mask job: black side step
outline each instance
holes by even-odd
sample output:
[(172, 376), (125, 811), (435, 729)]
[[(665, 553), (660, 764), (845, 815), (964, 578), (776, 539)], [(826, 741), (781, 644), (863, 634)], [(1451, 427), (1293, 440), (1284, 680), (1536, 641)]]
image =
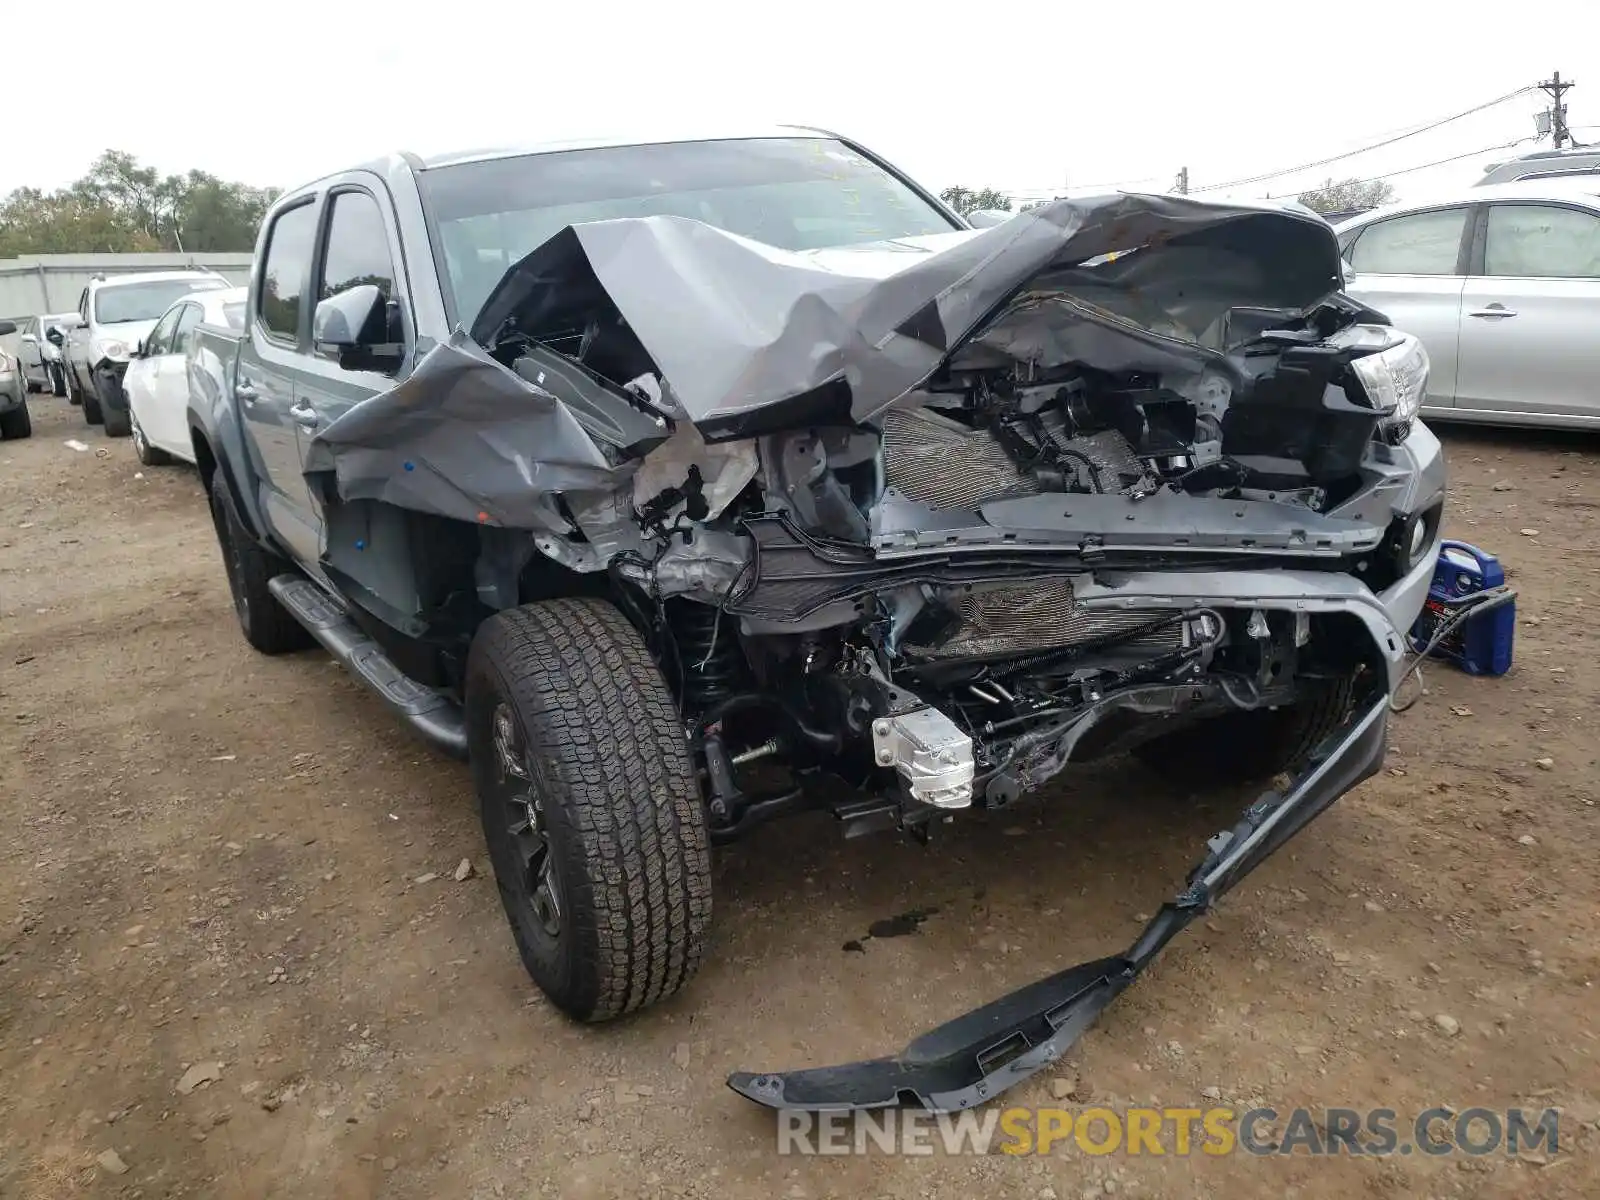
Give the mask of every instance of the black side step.
[(452, 756), (464, 760), (467, 756), (467, 743), (463, 710), (453, 699), (408, 677), (389, 659), (380, 646), (359, 627), (336, 601), (305, 577), (285, 574), (271, 579), (268, 586), (275, 598), (339, 661), (382, 697), (387, 704), (429, 741)]

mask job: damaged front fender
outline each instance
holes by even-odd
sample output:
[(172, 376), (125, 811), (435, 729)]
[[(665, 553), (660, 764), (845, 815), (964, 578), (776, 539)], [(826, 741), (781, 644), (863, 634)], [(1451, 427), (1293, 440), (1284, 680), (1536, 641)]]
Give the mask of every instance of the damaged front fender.
[(1164, 905), (1125, 952), (1066, 968), (923, 1034), (896, 1055), (842, 1065), (775, 1073), (735, 1072), (727, 1081), (735, 1091), (767, 1107), (816, 1111), (841, 1111), (918, 1104), (929, 1111), (954, 1111), (981, 1104), (1056, 1062), (1118, 995), (1128, 988), (1177, 934), (1352, 787), (1377, 772), (1386, 751), (1388, 692), (1380, 689), (1317, 748), (1308, 765), (1284, 792), (1268, 791), (1247, 808), (1236, 825), (1209, 840), (1206, 853), (1190, 873), (1187, 886)]

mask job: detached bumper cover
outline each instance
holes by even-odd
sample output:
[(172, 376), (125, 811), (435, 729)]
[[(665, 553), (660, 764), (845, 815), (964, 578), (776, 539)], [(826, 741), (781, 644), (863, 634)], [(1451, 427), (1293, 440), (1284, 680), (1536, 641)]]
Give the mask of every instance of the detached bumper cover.
[(956, 1111), (983, 1103), (1055, 1062), (1178, 933), (1347, 791), (1377, 771), (1386, 751), (1388, 693), (1381, 691), (1320, 745), (1309, 764), (1284, 792), (1267, 791), (1245, 810), (1236, 826), (1211, 838), (1184, 891), (1164, 904), (1130, 948), (1122, 954), (1073, 966), (1018, 990), (923, 1034), (895, 1056), (841, 1065), (778, 1073), (734, 1073), (727, 1082), (738, 1093), (769, 1107), (818, 1111), (866, 1109), (916, 1103), (931, 1111)]

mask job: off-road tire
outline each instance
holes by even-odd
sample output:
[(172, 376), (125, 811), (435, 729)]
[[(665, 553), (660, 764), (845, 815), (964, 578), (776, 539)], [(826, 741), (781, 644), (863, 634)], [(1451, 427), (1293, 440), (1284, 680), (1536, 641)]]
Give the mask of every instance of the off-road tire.
[[(672, 694), (640, 635), (615, 607), (601, 599), (548, 600), (500, 612), (480, 626), (468, 653), (465, 700), (469, 753), (496, 881), (525, 969), (556, 1006), (581, 1021), (601, 1021), (648, 1006), (676, 992), (696, 973), (708, 942), (712, 911), (709, 839), (696, 772)], [(516, 845), (503, 808), (506, 779), (495, 743), (494, 713), (506, 705), (517, 724), (531, 791), (540, 801), (545, 843), (561, 887), (561, 920), (554, 936), (543, 930), (517, 881)]]
[(166, 451), (152, 446), (130, 409), (131, 434), (136, 455), (140, 463), (147, 466), (163, 466), (173, 463), (172, 456)]
[(82, 409), (86, 424), (91, 426), (103, 424), (104, 419), (101, 405), (98, 399), (87, 392), (80, 389)]
[(1353, 698), (1352, 679), (1308, 679), (1303, 697), (1295, 705), (1228, 714), (1191, 725), (1137, 746), (1132, 753), (1146, 766), (1176, 784), (1199, 787), (1264, 782), (1283, 771), (1293, 773), (1305, 763), (1312, 750), (1337, 727), (1350, 711)]
[(109, 406), (102, 406), (102, 421), (104, 432), (108, 437), (130, 437), (132, 427), (131, 416), (131, 410), (119, 410)]
[(293, 570), (288, 561), (258, 545), (241, 523), (220, 469), (213, 474), (210, 490), (210, 508), (234, 605), (245, 638), (253, 648), (266, 655), (276, 655), (306, 648), (313, 644), (312, 636), (279, 603), (268, 588), (269, 579)]
[(31, 417), (24, 395), (24, 402), (15, 409), (0, 416), (0, 440), (18, 440), (30, 437), (32, 432)]

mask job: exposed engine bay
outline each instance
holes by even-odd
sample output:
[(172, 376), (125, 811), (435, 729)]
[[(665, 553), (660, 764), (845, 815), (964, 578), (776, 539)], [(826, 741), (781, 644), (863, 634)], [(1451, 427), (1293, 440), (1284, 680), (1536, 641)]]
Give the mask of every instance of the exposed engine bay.
[[(887, 269), (781, 252), (664, 217), (569, 228), (507, 274), (471, 330), (438, 349), (393, 394), (414, 422), (422, 395), (443, 418), (401, 448), (433, 464), (423, 479), (378, 467), (382, 396), (320, 435), (338, 494), (476, 522), (478, 598), (492, 608), (572, 587), (604, 590), (647, 636), (700, 752), (713, 837), (726, 840), (779, 813), (825, 803), (855, 832), (886, 826), (921, 832), (949, 809), (1010, 804), (1067, 765), (1251, 713), (1292, 741), (1316, 733), (1279, 717), (1348, 693), (1350, 680), (1388, 669), (1371, 626), (1337, 604), (1271, 603), (1254, 581), (1270, 570), (1369, 594), (1390, 586), (1437, 538), (1438, 501), (1416, 509), (1417, 475), (1403, 449), (1427, 380), (1422, 347), (1343, 295), (1332, 234), (1308, 215), (1123, 196), (1098, 209), (1065, 201)], [(1128, 578), (1188, 571), (1192, 591), (1142, 595)], [(493, 421), (452, 408), (469, 376)], [(628, 274), (599, 245), (632, 236)], [(672, 272), (651, 274), (652, 247)]]

